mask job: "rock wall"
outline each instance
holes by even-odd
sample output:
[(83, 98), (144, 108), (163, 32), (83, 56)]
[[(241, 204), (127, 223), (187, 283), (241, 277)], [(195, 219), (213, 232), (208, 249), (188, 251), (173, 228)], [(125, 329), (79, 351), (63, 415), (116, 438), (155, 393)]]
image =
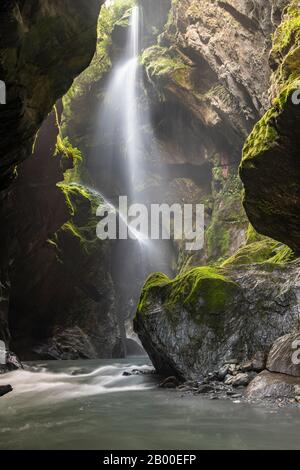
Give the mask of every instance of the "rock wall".
[[(271, 49), (271, 34), (280, 20), (280, 11), (287, 2), (248, 2), (232, 1), (220, 2), (184, 0), (179, 2), (173, 2), (164, 31), (158, 37), (157, 43), (143, 52), (142, 59), (145, 70), (145, 83), (157, 116), (161, 117), (173, 130), (182, 128), (180, 121), (172, 122), (173, 109), (183, 109), (189, 118), (191, 133), (183, 132), (183, 152), (178, 152), (179, 145), (173, 145), (173, 152), (178, 162), (183, 163), (186, 159), (195, 165), (193, 169), (194, 174), (205, 175), (206, 185), (204, 193), (197, 201), (205, 203), (207, 233), (205, 251), (188, 262), (195, 264), (212, 262), (232, 254), (246, 242), (247, 219), (241, 204), (241, 185), (238, 175), (238, 170), (243, 144), (253, 126), (269, 107), (268, 86), (271, 73), (268, 54)], [(163, 145), (169, 145), (167, 138), (158, 128), (158, 135)], [(193, 142), (197, 150), (190, 153)]]
[(285, 12), (282, 23), (276, 32), (270, 59), (273, 71), (270, 92), (272, 96), (272, 106), (254, 128), (245, 145), (241, 167), (241, 176), (245, 189), (244, 205), (250, 220), (254, 227), (262, 233), (289, 245), (294, 251), (299, 252), (300, 248), (300, 226), (299, 213), (300, 195), (299, 134), (298, 130), (300, 117), (299, 93), (300, 83), (300, 11), (298, 1), (291, 1), (289, 7)]
[[(294, 259), (298, 241), (299, 179), (296, 157), (298, 149), (298, 134), (294, 131), (299, 120), (297, 107), (291, 105), (291, 96), (298, 83), (299, 6), (297, 2), (242, 2), (236, 1), (200, 2), (187, 0), (182, 2), (174, 2), (166, 30), (160, 37), (158, 45), (144, 52), (144, 63), (153, 94), (185, 105), (202, 125), (203, 138), (202, 159), (209, 158), (205, 153), (213, 151), (217, 156), (217, 160), (234, 166), (236, 175), (244, 141), (257, 120), (264, 115), (245, 143), (241, 174), (245, 189), (244, 205), (251, 222), (258, 231), (275, 238), (278, 242), (259, 235), (250, 226), (247, 234), (235, 229), (239, 239), (232, 246), (232, 232), (222, 233), (226, 221), (235, 225), (240, 218), (236, 219), (234, 208), (226, 199), (231, 192), (231, 185), (223, 191), (218, 190), (214, 197), (211, 222), (207, 231), (207, 247), (212, 255), (205, 260), (214, 262), (214, 267), (191, 269), (172, 280), (161, 274), (150, 276), (142, 293), (135, 321), (135, 328), (158, 371), (164, 375), (175, 375), (181, 378), (194, 378), (220, 367), (225, 359), (248, 360), (258, 351), (268, 351), (275, 339), (298, 328), (299, 308), (299, 263)], [(238, 207), (241, 195), (240, 190), (236, 190), (234, 199)], [(270, 95), (279, 95), (270, 111)], [(229, 177), (222, 164), (221, 179)], [(218, 260), (217, 252), (223, 256), (224, 260)], [(271, 32), (275, 32), (272, 48)], [(287, 188), (291, 184), (289, 195)]]
[(56, 0), (36, 0), (32, 1), (6, 0), (1, 2), (0, 19), (0, 45), (1, 49), (0, 64), (0, 70), (1, 80), (5, 81), (7, 92), (7, 105), (1, 108), (0, 121), (1, 187), (8, 184), (14, 176), (14, 169), (17, 164), (25, 159), (30, 155), (35, 135), (41, 124), (56, 102), (70, 87), (74, 79), (90, 62), (95, 51), (96, 35), (96, 25), (100, 7), (103, 1), (92, 0), (87, 3), (82, 0), (67, 0), (63, 2)]
[[(76, 76), (88, 66), (95, 52), (97, 33), (97, 24), (101, 1), (56, 1), (39, 0), (32, 2), (23, 1), (1, 2), (0, 51), (0, 78), (5, 81), (7, 88), (7, 104), (0, 108), (1, 137), (0, 147), (1, 185), (0, 230), (0, 338), (11, 345), (23, 359), (46, 358), (109, 357), (123, 355), (120, 327), (114, 304), (115, 293), (109, 272), (110, 255), (107, 247), (95, 240), (96, 224), (95, 209), (103, 200), (79, 186), (70, 187), (67, 183), (56, 185), (64, 179), (64, 172), (73, 166), (81, 155), (61, 138), (57, 141), (61, 106), (43, 122), (59, 97), (66, 93)], [(34, 150), (32, 148), (36, 133), (41, 126)]]

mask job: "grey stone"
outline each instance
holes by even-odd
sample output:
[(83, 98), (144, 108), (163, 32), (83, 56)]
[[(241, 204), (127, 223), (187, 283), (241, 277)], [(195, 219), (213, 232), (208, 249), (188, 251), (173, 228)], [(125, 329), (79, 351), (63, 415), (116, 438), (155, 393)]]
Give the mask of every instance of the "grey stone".
[(5, 386), (0, 386), (0, 397), (1, 397), (13, 391), (13, 389), (11, 385), (7, 385)]
[(274, 373), (268, 371), (264, 371), (258, 375), (249, 385), (246, 392), (247, 399), (256, 399), (271, 398), (275, 399), (282, 398), (295, 398), (296, 394), (296, 387), (300, 385), (300, 378), (298, 378), (282, 374)]
[(196, 393), (199, 394), (203, 394), (212, 392), (214, 389), (214, 387), (210, 385), (200, 385)]
[(252, 361), (248, 361), (240, 365), (240, 368), (241, 372), (248, 372), (252, 371)]
[[(255, 265), (229, 268), (226, 275), (237, 284), (238, 288), (236, 292), (230, 299), (230, 304), (219, 315), (222, 328), (217, 328), (208, 320), (209, 316), (204, 307), (196, 304), (192, 312), (186, 304), (179, 302), (173, 305), (172, 315), (168, 314), (164, 301), (167, 292), (164, 286), (149, 290), (144, 312), (136, 316), (135, 323), (135, 328), (145, 349), (148, 353), (155, 367), (159, 373), (179, 376), (185, 379), (196, 379), (200, 374), (206, 375), (213, 370), (222, 368), (224, 364), (224, 357), (231, 357), (238, 358), (239, 363), (245, 362), (256, 355), (257, 351), (268, 352), (277, 338), (284, 332), (288, 333), (295, 328), (298, 322), (297, 284), (300, 280), (300, 273), (298, 265), (274, 266), (271, 272), (265, 265)], [(255, 369), (260, 370), (264, 365), (261, 352), (255, 359)], [(284, 301), (277, 303), (278, 286), (280, 286), (281, 296)], [(195, 320), (197, 314), (202, 321)], [(198, 311), (195, 317), (195, 307)]]
[(160, 383), (159, 387), (162, 388), (176, 388), (181, 384), (175, 376), (172, 376), (167, 378), (162, 382)]
[(241, 373), (232, 378), (231, 385), (234, 387), (238, 387), (242, 386), (246, 387), (250, 382), (250, 379), (249, 374), (245, 373)]
[(220, 369), (219, 370), (217, 374), (217, 377), (219, 381), (224, 381), (227, 375), (228, 375), (229, 365), (225, 365)]
[(254, 355), (254, 356), (252, 360), (252, 370), (258, 372), (259, 372), (263, 371), (266, 367), (267, 360), (267, 356), (266, 352), (260, 351)]
[(275, 341), (268, 356), (267, 367), (268, 371), (291, 375), (296, 377), (300, 377), (300, 333), (295, 333), (293, 334), (289, 334), (282, 337)]

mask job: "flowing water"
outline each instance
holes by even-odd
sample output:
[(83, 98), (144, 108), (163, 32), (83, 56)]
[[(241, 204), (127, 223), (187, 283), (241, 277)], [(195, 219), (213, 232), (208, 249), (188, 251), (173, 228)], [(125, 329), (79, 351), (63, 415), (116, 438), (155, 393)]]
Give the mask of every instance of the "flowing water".
[(274, 410), (226, 401), (211, 401), (198, 397), (181, 397), (179, 392), (172, 390), (162, 390), (157, 387), (157, 381), (154, 376), (149, 375), (125, 377), (122, 373), (136, 367), (147, 370), (150, 366), (147, 358), (132, 359), (117, 361), (99, 361), (51, 362), (34, 365), (35, 369), (14, 372), (0, 378), (0, 385), (10, 383), (14, 388), (13, 392), (0, 399), (0, 449), (52, 449), (135, 450), (144, 449), (148, 450), (245, 449), (298, 449), (300, 427), (298, 410)]

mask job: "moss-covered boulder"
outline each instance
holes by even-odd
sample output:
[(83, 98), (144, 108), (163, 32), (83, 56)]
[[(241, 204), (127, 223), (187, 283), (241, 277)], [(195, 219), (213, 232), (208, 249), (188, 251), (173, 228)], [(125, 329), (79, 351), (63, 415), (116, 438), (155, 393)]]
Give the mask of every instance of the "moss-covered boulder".
[(251, 266), (219, 269), (203, 267), (194, 269), (172, 280), (161, 274), (154, 274), (148, 279), (142, 293), (135, 321), (135, 329), (158, 372), (164, 376), (175, 375), (181, 378), (199, 378), (221, 366), (227, 360), (234, 359), (241, 361), (249, 359), (258, 351), (267, 351), (277, 337), (296, 328), (298, 324), (297, 287), (299, 280), (299, 266), (293, 264), (284, 266), (267, 263), (263, 265), (255, 264)]
[(299, 156), (300, 136), (298, 131), (300, 120), (300, 107), (298, 98), (300, 87), (300, 9), (297, 1), (292, 1), (287, 9), (282, 22), (275, 34), (272, 55), (272, 63), (274, 70), (271, 90), (275, 96), (272, 107), (258, 123), (254, 128), (244, 147), (240, 173), (245, 187), (244, 205), (248, 216), (252, 224), (259, 232), (285, 243), (296, 252), (300, 252), (300, 171)]

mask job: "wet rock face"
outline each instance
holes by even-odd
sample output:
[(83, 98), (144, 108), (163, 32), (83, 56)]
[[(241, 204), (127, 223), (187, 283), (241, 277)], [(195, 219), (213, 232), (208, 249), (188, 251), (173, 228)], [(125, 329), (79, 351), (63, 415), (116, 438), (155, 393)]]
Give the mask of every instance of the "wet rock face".
[(1, 2), (0, 11), (0, 70), (1, 80), (5, 81), (7, 92), (7, 104), (0, 109), (0, 165), (1, 171), (0, 188), (9, 184), (13, 176), (14, 166), (28, 157), (31, 152), (34, 137), (43, 120), (51, 110), (56, 101), (69, 89), (73, 80), (89, 63), (95, 51), (96, 39), (96, 25), (100, 7), (103, 1), (93, 0), (86, 2), (82, 0), (67, 0), (63, 2), (59, 0), (38, 0), (34, 2), (25, 0), (11, 0)]
[[(7, 104), (0, 107), (0, 220), (0, 338), (8, 344), (10, 340), (23, 359), (42, 357), (53, 358), (66, 357), (71, 358), (122, 355), (118, 322), (115, 311), (113, 286), (108, 271), (106, 247), (91, 243), (92, 250), (86, 252), (86, 246), (75, 232), (61, 228), (72, 219), (72, 209), (67, 203), (64, 191), (56, 185), (63, 180), (63, 171), (72, 166), (68, 159), (54, 156), (58, 129), (53, 114), (41, 125), (57, 100), (68, 91), (74, 78), (87, 67), (95, 52), (99, 11), (103, 1), (93, 0), (86, 2), (82, 0), (49, 0), (23, 1), (1, 1), (0, 12), (0, 78), (5, 81), (7, 90)], [(93, 241), (95, 236), (95, 223), (91, 200), (88, 195), (78, 191), (76, 228)], [(35, 134), (40, 127), (39, 138), (36, 142), (34, 156), (30, 158)], [(18, 169), (18, 178), (14, 180), (14, 167), (26, 159)], [(67, 253), (71, 263), (65, 265), (61, 258)], [(98, 285), (106, 285), (105, 289), (99, 292)]]
[[(197, 164), (194, 168), (194, 173), (204, 174), (206, 165), (212, 171), (206, 178), (213, 190), (201, 199), (206, 207), (206, 222), (207, 230), (206, 245), (200, 258), (194, 257), (192, 265), (205, 264), (233, 254), (245, 241), (245, 233), (248, 222), (241, 204), (241, 188), (238, 184), (238, 167), (244, 142), (257, 121), (269, 107), (268, 89), (271, 72), (269, 61), (269, 53), (271, 49), (271, 35), (280, 21), (282, 9), (289, 2), (285, 1), (244, 1), (234, 0), (213, 2), (209, 1), (182, 0), (172, 3), (168, 21), (163, 33), (158, 38), (157, 44), (146, 49), (142, 56), (146, 86), (153, 106), (159, 108), (161, 102), (170, 109), (168, 118), (163, 116), (162, 122), (174, 120), (171, 105), (175, 109), (183, 108), (190, 117), (191, 127), (200, 138), (196, 146), (195, 157), (189, 155), (188, 146), (193, 140), (193, 136), (185, 134), (184, 142), (187, 146), (181, 154)], [(174, 121), (173, 126), (175, 131), (182, 127)], [(175, 147), (171, 154), (177, 156)], [(162, 137), (161, 142), (169, 145)]]
[(23, 366), (18, 357), (13, 353), (9, 351), (6, 355), (6, 359), (5, 364), (0, 364), (0, 374), (5, 374), (3, 373), (11, 372), (16, 370), (23, 369)]
[[(235, 358), (240, 362), (250, 360), (258, 351), (266, 352), (271, 348), (272, 344), (282, 333), (292, 331), (297, 325), (298, 318), (297, 291), (300, 281), (298, 267), (276, 267), (272, 265), (260, 266), (256, 265), (227, 270), (221, 274), (227, 277), (217, 281), (211, 277), (204, 280), (191, 279), (187, 282), (181, 277), (172, 282), (165, 278), (149, 279), (143, 291), (140, 305), (135, 322), (135, 329), (158, 372), (166, 376), (175, 375), (181, 378), (196, 378), (221, 367), (226, 359)], [(212, 290), (212, 300), (206, 296), (210, 289)]]
[(110, 271), (110, 247), (96, 238), (97, 219), (96, 214), (97, 207), (103, 202), (101, 198), (79, 185), (56, 184), (64, 178), (63, 169), (73, 166), (72, 156), (67, 157), (62, 150), (56, 152), (55, 147), (58, 131), (55, 113), (52, 113), (42, 126), (36, 143), (34, 155), (24, 163), (20, 172), (18, 182), (11, 191), (14, 197), (14, 211), (8, 225), (15, 238), (19, 243), (19, 249), (14, 251), (14, 262), (10, 269), (10, 288), (9, 319), (11, 339), (11, 347), (23, 360), (40, 359), (71, 359), (122, 356), (123, 354), (115, 302), (115, 293)]
[(267, 91), (270, 74), (268, 55), (271, 45), (270, 36), (275, 27), (273, 15), (274, 6), (287, 2), (253, 1), (242, 2), (233, 0), (214, 2), (208, 1), (183, 0), (173, 3), (166, 30), (160, 38), (158, 47), (149, 49), (143, 56), (149, 80), (164, 94), (166, 99), (174, 100), (184, 104), (205, 126), (215, 142), (224, 148), (225, 144), (236, 151), (241, 147), (245, 138), (259, 117), (268, 107)]
[[(273, 100), (272, 106), (255, 127), (245, 143), (241, 168), (241, 176), (245, 189), (244, 206), (252, 225), (260, 232), (284, 243), (291, 247), (296, 253), (300, 252), (300, 219), (299, 215), (300, 197), (299, 183), (300, 179), (299, 150), (300, 140), (298, 131), (300, 119), (300, 106), (297, 99), (300, 82), (300, 30), (299, 26), (300, 16), (299, 5), (297, 1), (290, 1), (281, 24), (275, 32), (270, 62), (274, 71), (270, 90)], [(293, 97), (295, 92), (297, 93), (295, 102)]]

